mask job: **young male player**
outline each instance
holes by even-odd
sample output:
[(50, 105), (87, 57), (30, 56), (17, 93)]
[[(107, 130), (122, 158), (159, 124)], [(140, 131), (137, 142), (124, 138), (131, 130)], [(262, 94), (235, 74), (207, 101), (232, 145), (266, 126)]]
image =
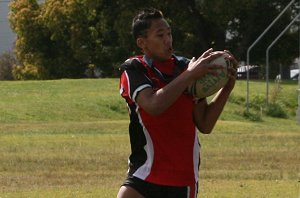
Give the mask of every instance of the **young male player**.
[[(129, 165), (128, 176), (119, 190), (118, 198), (196, 198), (198, 190), (198, 174), (200, 162), (200, 146), (197, 135), (197, 129), (203, 133), (210, 133), (214, 127), (217, 120), (235, 84), (236, 71), (232, 68), (229, 72), (230, 79), (223, 89), (216, 96), (208, 105), (206, 98), (196, 100), (185, 92), (188, 85), (194, 80), (209, 73), (215, 73), (215, 69), (222, 67), (208, 63), (224, 52), (213, 53), (212, 49), (208, 50), (197, 59), (194, 58), (190, 61), (183, 57), (174, 56), (173, 52), (171, 28), (160, 11), (155, 9), (147, 9), (139, 13), (133, 20), (132, 31), (138, 47), (142, 49), (143, 55), (128, 59), (121, 67), (122, 73), (120, 79), (120, 94), (127, 102), (130, 118), (129, 132), (131, 147), (131, 154), (129, 158)], [(231, 56), (230, 61), (237, 65), (235, 58)]]

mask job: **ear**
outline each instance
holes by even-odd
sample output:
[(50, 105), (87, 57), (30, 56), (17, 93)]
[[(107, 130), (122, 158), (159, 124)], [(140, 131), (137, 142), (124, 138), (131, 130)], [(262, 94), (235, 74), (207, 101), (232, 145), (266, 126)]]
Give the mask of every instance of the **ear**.
[(140, 37), (136, 39), (136, 43), (139, 48), (143, 49), (145, 46), (145, 42), (144, 38)]

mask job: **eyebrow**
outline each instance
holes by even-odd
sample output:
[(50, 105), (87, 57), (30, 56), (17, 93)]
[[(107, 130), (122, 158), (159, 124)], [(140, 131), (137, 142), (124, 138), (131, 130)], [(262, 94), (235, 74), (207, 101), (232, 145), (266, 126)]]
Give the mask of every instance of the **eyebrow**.
[(156, 33), (162, 32), (166, 30), (171, 30), (171, 29), (170, 25), (168, 28), (161, 28), (156, 31)]

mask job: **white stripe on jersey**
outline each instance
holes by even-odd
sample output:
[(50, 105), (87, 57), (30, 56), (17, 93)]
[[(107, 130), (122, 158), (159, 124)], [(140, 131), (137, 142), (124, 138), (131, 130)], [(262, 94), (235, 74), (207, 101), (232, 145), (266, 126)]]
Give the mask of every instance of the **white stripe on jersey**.
[(147, 155), (147, 159), (143, 165), (137, 169), (133, 176), (137, 177), (143, 180), (150, 174), (154, 158), (154, 152), (153, 143), (148, 131), (147, 130), (144, 125), (141, 118), (140, 114), (138, 112), (138, 115), (139, 121), (143, 128), (143, 130), (146, 140), (146, 144), (144, 147), (145, 150)]
[(199, 178), (199, 169), (200, 163), (199, 165), (200, 161), (200, 145), (199, 140), (197, 135), (198, 133), (196, 127), (195, 129), (195, 137), (194, 146), (193, 153), (194, 151), (193, 157), (194, 155), (193, 159), (194, 163), (194, 169), (195, 183), (197, 183)]
[(134, 91), (133, 95), (131, 99), (136, 103), (136, 97), (139, 92), (144, 89), (148, 87), (152, 88), (151, 87), (149, 84), (145, 84), (140, 86)]

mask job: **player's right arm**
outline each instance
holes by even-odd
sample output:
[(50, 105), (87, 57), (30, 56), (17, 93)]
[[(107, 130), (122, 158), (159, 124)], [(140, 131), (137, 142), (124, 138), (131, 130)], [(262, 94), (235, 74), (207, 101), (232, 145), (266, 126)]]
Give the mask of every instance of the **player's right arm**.
[(215, 73), (215, 69), (222, 66), (208, 64), (209, 62), (220, 55), (220, 53), (209, 54), (212, 52), (212, 49), (208, 49), (202, 56), (197, 59), (192, 59), (186, 71), (185, 71), (180, 75), (168, 84), (162, 88), (157, 90), (153, 90), (152, 88), (148, 88), (141, 90), (137, 96), (136, 101), (140, 107), (144, 109), (148, 113), (152, 115), (158, 115), (165, 111), (169, 107), (174, 103), (177, 99), (185, 90), (188, 85), (194, 80), (209, 73)]

